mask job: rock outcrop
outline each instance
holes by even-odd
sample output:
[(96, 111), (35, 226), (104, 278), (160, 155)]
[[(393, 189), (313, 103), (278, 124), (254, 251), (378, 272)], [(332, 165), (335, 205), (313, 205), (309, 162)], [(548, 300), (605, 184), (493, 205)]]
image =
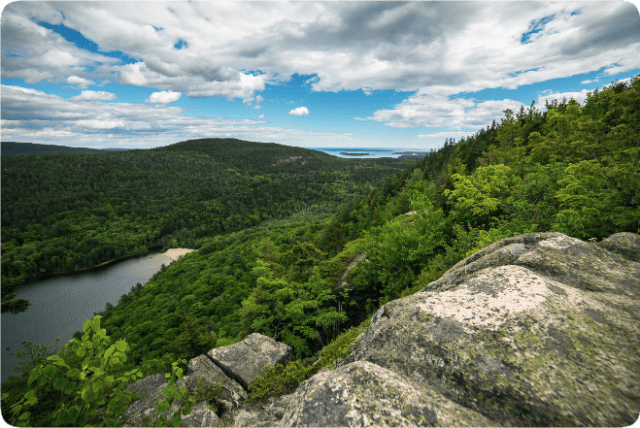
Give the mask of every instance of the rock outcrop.
[[(187, 371), (183, 379), (178, 381), (178, 386), (185, 386), (188, 390), (188, 394), (198, 397), (209, 395), (208, 399), (198, 401), (192, 405), (190, 414), (182, 417), (182, 426), (212, 427), (222, 425), (255, 425), (264, 420), (268, 423), (276, 420), (263, 405), (243, 403), (247, 397), (246, 388), (257, 376), (261, 375), (263, 367), (284, 364), (291, 358), (292, 348), (260, 334), (254, 333), (238, 343), (224, 347), (211, 349), (206, 355), (201, 355), (188, 361)], [(163, 390), (168, 385), (164, 373), (156, 373), (126, 387), (142, 397), (134, 402), (121, 417), (124, 426), (147, 426), (159, 417), (156, 404), (163, 398)], [(169, 410), (163, 413), (169, 420), (181, 404), (175, 401)], [(225, 420), (221, 421), (221, 415)]]
[[(255, 333), (237, 344), (213, 350), (190, 361), (183, 385), (196, 389), (198, 380), (223, 387), (216, 399), (217, 414), (201, 402), (182, 424), (196, 426), (625, 426), (635, 423), (640, 411), (640, 235), (619, 233), (595, 245), (557, 233), (536, 233), (500, 240), (458, 263), (444, 275), (414, 295), (388, 303), (374, 315), (370, 326), (351, 346), (351, 354), (339, 362), (335, 370), (324, 369), (300, 385), (294, 393), (257, 403), (245, 401), (247, 385), (267, 366), (288, 361), (291, 348)], [(148, 395), (130, 406), (128, 424), (134, 425), (152, 413), (147, 407), (161, 396), (164, 379), (156, 374), (129, 386), (134, 391)]]
[[(388, 303), (374, 317), (372, 323), (343, 363), (343, 368), (366, 361), (394, 372), (416, 388), (437, 393), (492, 420), (497, 425), (544, 426), (562, 425), (579, 426), (627, 426), (637, 420), (640, 410), (640, 264), (595, 245), (557, 233), (537, 233), (508, 238), (493, 244), (457, 264), (441, 278), (414, 295)], [(625, 237), (638, 244), (640, 237), (633, 235)]]

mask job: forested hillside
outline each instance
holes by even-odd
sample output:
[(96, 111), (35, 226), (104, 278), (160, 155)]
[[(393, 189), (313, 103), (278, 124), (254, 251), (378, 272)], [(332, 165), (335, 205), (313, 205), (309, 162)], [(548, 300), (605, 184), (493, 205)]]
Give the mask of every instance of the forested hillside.
[(30, 279), (43, 275), (89, 268), (110, 260), (142, 254), (154, 249), (182, 246), (197, 249), (209, 238), (254, 226), (268, 220), (285, 217), (296, 212), (326, 217), (355, 202), (381, 183), (409, 165), (411, 161), (395, 159), (354, 160), (337, 158), (312, 150), (227, 139), (205, 139), (188, 141), (157, 149), (86, 155), (39, 155), (2, 157), (2, 311), (26, 310), (26, 301), (13, 299), (15, 288)]
[[(130, 346), (128, 364), (115, 374), (139, 368), (145, 375), (170, 368), (173, 361), (191, 357), (213, 347), (232, 343), (256, 331), (291, 345), (299, 361), (272, 371), (253, 385), (255, 396), (294, 385), (347, 353), (346, 347), (382, 304), (425, 288), (461, 259), (502, 238), (530, 232), (558, 231), (577, 238), (598, 240), (620, 231), (640, 232), (640, 78), (627, 83), (616, 83), (590, 95), (584, 105), (567, 99), (539, 109), (533, 106), (515, 113), (507, 110), (502, 120), (461, 141), (448, 140), (443, 147), (370, 192), (353, 207), (346, 206), (332, 218), (288, 219), (244, 225), (244, 230), (220, 227), (219, 236), (205, 239), (193, 235), (198, 228), (212, 227), (210, 222), (185, 223), (170, 230), (172, 238), (187, 244), (199, 244), (199, 251), (188, 254), (153, 277), (146, 286), (136, 286), (114, 307), (108, 304), (100, 319), (112, 341), (123, 340)], [(305, 157), (285, 162), (269, 161), (265, 177), (234, 175), (233, 154), (207, 166), (239, 188), (234, 194), (260, 197), (247, 189), (271, 184), (287, 196), (275, 201), (294, 210), (300, 207), (284, 202), (300, 188), (295, 180), (282, 187), (274, 178), (292, 168), (292, 176), (304, 177)], [(50, 389), (32, 422), (45, 425), (58, 402), (71, 399), (72, 393)], [(3, 402), (3, 411), (27, 392), (26, 378), (12, 380), (2, 387), (13, 392)], [(354, 174), (342, 182), (346, 193), (355, 194), (367, 187), (367, 179), (359, 177), (354, 168), (336, 174)], [(194, 151), (182, 154), (179, 162), (197, 162), (208, 156), (206, 144), (187, 142)], [(305, 195), (323, 195), (322, 190), (336, 187), (317, 185), (319, 178), (308, 183)], [(180, 144), (155, 152), (160, 166), (165, 155), (179, 148)], [(122, 161), (143, 163), (134, 152), (122, 155)], [(360, 171), (374, 171), (382, 166), (362, 164)], [(324, 156), (319, 155), (307, 163), (324, 162)], [(345, 268), (358, 259), (358, 263), (345, 275)], [(332, 189), (329, 198), (339, 197), (342, 193)], [(61, 353), (65, 361), (73, 361), (73, 355)], [(139, 238), (131, 245), (146, 245)], [(149, 212), (141, 203), (140, 212)]]

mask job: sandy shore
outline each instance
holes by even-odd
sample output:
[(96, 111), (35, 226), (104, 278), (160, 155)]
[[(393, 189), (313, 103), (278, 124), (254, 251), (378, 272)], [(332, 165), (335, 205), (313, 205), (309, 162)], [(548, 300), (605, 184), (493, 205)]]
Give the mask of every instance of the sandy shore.
[(172, 248), (163, 253), (159, 254), (166, 256), (170, 258), (174, 261), (178, 260), (179, 257), (184, 255), (193, 251), (195, 251), (194, 249), (180, 248)]

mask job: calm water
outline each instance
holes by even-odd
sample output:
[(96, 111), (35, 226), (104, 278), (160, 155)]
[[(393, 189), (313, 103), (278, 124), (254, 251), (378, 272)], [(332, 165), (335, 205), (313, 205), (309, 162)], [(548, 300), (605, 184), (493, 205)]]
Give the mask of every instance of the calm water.
[[(366, 159), (386, 157), (393, 158), (398, 158), (401, 154), (397, 152), (409, 152), (406, 154), (410, 154), (414, 152), (424, 153), (426, 149), (402, 149), (394, 148), (390, 149), (370, 148), (309, 148), (311, 149), (323, 152), (337, 157), (346, 158), (357, 158)], [(340, 152), (363, 153), (369, 153), (365, 156), (352, 156), (343, 154)]]
[(96, 312), (103, 311), (107, 302), (115, 305), (123, 294), (128, 293), (137, 282), (144, 284), (160, 269), (162, 264), (169, 265), (172, 261), (169, 257), (158, 254), (151, 254), (130, 259), (87, 273), (56, 277), (40, 281), (24, 286), (18, 290), (18, 297), (26, 298), (32, 303), (27, 311), (17, 314), (1, 314), (1, 379), (6, 381), (19, 361), (4, 349), (8, 346), (14, 349), (21, 346), (21, 340), (28, 340), (39, 344), (52, 345), (55, 338), (60, 338), (58, 349), (73, 337), (74, 331), (81, 331), (83, 323)]

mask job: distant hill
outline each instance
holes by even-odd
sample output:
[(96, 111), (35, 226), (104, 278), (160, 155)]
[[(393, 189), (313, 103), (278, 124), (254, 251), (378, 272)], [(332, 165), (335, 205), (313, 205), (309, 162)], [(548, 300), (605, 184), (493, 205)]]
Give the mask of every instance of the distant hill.
[(8, 142), (1, 142), (1, 156), (12, 155), (39, 155), (62, 154), (96, 154), (114, 151), (124, 151), (129, 149), (114, 148), (100, 149), (95, 149), (79, 147), (73, 147), (43, 144)]
[(339, 158), (311, 149), (288, 146), (274, 143), (267, 143), (253, 142), (229, 138), (206, 138), (204, 139), (189, 140), (153, 149), (157, 151), (180, 152), (194, 152), (210, 156), (216, 161), (233, 167), (252, 171), (269, 172), (280, 170), (284, 167), (296, 169), (313, 170), (322, 166), (342, 164)]

